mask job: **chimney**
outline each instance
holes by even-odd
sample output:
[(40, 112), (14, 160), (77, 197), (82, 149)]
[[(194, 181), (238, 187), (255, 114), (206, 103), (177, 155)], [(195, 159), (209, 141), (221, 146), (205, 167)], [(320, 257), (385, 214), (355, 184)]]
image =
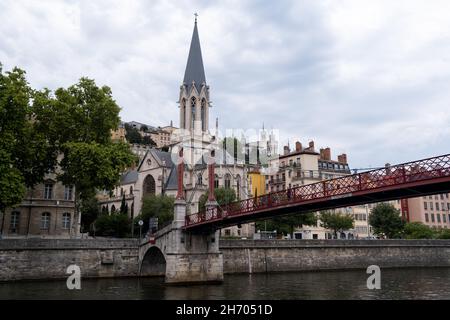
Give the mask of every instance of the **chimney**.
[(312, 151), (314, 151), (314, 141), (310, 141), (309, 144), (309, 149)]
[(347, 155), (344, 153), (340, 155), (338, 155), (338, 162), (342, 164), (347, 164)]
[(286, 155), (290, 153), (290, 149), (289, 146), (284, 146), (284, 155)]
[(298, 152), (302, 151), (302, 145), (298, 140), (295, 144), (296, 151)]
[(320, 154), (320, 159), (324, 160), (325, 159), (324, 152), (325, 150), (322, 148), (321, 147), (319, 152)]
[(324, 149), (324, 160), (331, 160), (331, 149), (328, 147)]

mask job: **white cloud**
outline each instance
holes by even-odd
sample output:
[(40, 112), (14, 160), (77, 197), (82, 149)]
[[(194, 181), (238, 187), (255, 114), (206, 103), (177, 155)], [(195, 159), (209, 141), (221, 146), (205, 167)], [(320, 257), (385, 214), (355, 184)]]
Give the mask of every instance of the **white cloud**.
[(207, 80), (211, 87), (211, 96), (214, 103), (210, 123), (218, 116), (222, 128), (260, 128), (264, 122), (266, 127), (280, 129), (285, 142), (301, 139), (304, 145), (313, 138), (318, 146), (331, 146), (334, 155), (346, 151), (353, 167), (377, 166), (449, 152), (450, 120), (449, 112), (450, 94), (448, 87), (450, 76), (450, 38), (449, 1), (371, 1), (350, 0), (336, 1), (280, 1), (267, 3), (231, 0), (212, 3), (201, 1), (50, 1), (24, 1), (3, 0), (0, 4), (0, 60), (7, 70), (17, 65), (27, 71), (29, 81), (36, 88), (48, 87), (52, 89), (73, 84), (82, 76), (88, 76), (112, 88), (115, 99), (123, 109), (121, 115), (124, 120), (136, 120), (155, 125), (178, 123), (178, 109), (175, 102), (183, 75), (193, 27), (193, 12), (199, 12), (199, 29)]

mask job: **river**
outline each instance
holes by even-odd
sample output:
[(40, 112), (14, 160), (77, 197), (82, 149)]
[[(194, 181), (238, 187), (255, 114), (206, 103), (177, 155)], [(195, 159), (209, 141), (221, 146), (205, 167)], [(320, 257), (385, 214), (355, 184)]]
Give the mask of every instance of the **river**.
[(164, 299), (300, 299), (450, 299), (450, 268), (410, 268), (406, 269), (381, 269), (381, 289), (369, 290), (366, 286), (367, 275), (365, 270), (279, 273), (269, 274), (252, 274), (226, 275), (223, 284), (186, 286), (171, 286), (165, 285), (162, 278), (145, 278), (81, 279), (81, 290), (67, 290), (66, 280), (16, 282), (0, 283), (0, 299), (151, 299), (155, 300)]

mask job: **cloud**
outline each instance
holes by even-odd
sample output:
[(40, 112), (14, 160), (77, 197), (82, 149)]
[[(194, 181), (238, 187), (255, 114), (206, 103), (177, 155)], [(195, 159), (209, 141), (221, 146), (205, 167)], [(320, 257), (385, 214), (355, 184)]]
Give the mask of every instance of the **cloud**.
[(352, 167), (380, 166), (387, 162), (396, 163), (446, 153), (450, 150), (449, 82), (450, 78), (450, 21), (447, 16), (450, 6), (449, 1), (361, 1), (354, 0), (332, 1), (280, 1), (267, 3), (231, 0), (217, 2), (201, 1), (48, 1), (37, 2), (5, 0), (0, 3), (0, 60), (7, 70), (17, 65), (27, 71), (29, 82), (36, 88), (48, 87), (52, 89), (73, 84), (82, 76), (88, 76), (112, 88), (115, 99), (122, 108), (121, 115), (124, 120), (135, 120), (155, 125), (167, 125), (172, 119), (176, 125), (179, 119), (176, 101), (183, 76), (192, 32), (194, 11), (199, 13), (199, 30), (207, 81), (211, 88), (212, 109), (210, 118), (211, 128), (218, 116), (221, 128), (260, 128), (264, 121), (266, 128), (280, 129), (283, 142), (300, 140), (305, 144), (312, 138), (318, 147), (331, 146), (334, 156), (346, 151)]

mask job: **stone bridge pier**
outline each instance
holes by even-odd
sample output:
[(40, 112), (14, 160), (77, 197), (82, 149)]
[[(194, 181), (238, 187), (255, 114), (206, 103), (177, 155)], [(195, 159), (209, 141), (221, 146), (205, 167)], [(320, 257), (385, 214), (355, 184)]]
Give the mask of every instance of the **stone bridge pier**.
[(223, 259), (222, 254), (219, 250), (219, 231), (214, 231), (207, 233), (194, 233), (186, 232), (183, 228), (185, 222), (186, 208), (186, 204), (184, 200), (177, 199), (175, 203), (174, 221), (168, 226), (160, 230), (154, 235), (154, 239), (145, 241), (141, 243), (139, 253), (139, 272), (140, 276), (165, 276), (165, 282), (171, 284), (195, 283), (208, 282), (223, 282)]

